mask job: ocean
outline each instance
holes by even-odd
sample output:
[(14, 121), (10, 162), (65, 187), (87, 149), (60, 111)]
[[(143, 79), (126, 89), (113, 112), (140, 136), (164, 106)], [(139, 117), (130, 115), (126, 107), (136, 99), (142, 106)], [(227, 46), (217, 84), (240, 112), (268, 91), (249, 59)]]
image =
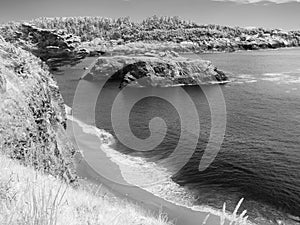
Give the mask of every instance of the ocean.
[[(101, 92), (95, 105), (95, 120), (98, 127), (112, 134), (115, 140), (109, 148), (104, 149), (105, 153), (118, 165), (125, 180), (169, 201), (198, 210), (219, 211), (226, 202), (227, 210), (232, 211), (239, 200), (245, 198), (240, 211), (246, 209), (250, 220), (258, 224), (277, 224), (280, 220), (288, 224), (297, 224), (300, 216), (300, 111), (300, 48), (277, 50), (206, 54), (196, 55), (189, 53), (186, 57), (207, 59), (228, 75), (232, 82), (221, 86), (215, 85), (203, 86), (163, 88), (150, 88), (146, 89), (132, 88), (124, 92), (119, 89), (118, 83), (110, 82), (104, 85), (96, 82), (92, 84), (94, 89), (87, 90), (86, 95), (101, 88)], [(74, 107), (73, 100), (79, 77), (85, 72), (83, 68), (90, 65), (94, 59), (89, 58), (74, 67), (64, 67), (55, 74), (66, 104)], [(199, 164), (211, 140), (212, 130), (221, 122), (225, 129), (223, 141), (217, 155), (207, 169), (199, 172)], [(128, 145), (127, 141), (136, 138), (146, 145), (140, 144), (138, 148)], [(216, 103), (211, 102), (213, 97), (217, 98)], [(219, 116), (220, 121), (213, 119)], [(219, 102), (220, 107), (214, 105)], [(221, 91), (222, 95), (217, 94)]]

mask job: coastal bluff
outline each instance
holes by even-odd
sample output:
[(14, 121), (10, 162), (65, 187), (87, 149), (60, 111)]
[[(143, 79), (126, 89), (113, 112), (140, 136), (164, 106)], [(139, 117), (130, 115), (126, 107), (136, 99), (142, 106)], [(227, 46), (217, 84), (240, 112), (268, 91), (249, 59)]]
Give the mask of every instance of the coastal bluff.
[(215, 24), (202, 24), (177, 17), (161, 16), (154, 16), (146, 18), (140, 22), (135, 22), (128, 17), (115, 19), (99, 17), (68, 17), (46, 18), (40, 18), (30, 21), (31, 24), (44, 29), (63, 29), (68, 33), (80, 37), (83, 48), (87, 50), (97, 50), (107, 52), (143, 52), (154, 49), (159, 51), (172, 50), (179, 52), (231, 52), (241, 50), (273, 49), (285, 47), (296, 47), (300, 46), (300, 31), (287, 31), (279, 29), (271, 29), (259, 27), (247, 27), (249, 28), (223, 26)]
[(174, 51), (179, 53), (232, 52), (243, 50), (275, 49), (300, 46), (300, 31), (286, 31), (279, 29), (231, 27), (212, 24), (204, 25), (174, 17), (160, 17), (155, 16), (144, 19), (142, 22), (134, 22), (127, 18), (112, 19), (99, 17), (70, 17), (48, 18), (39, 18), (26, 22), (11, 22), (0, 25), (0, 33), (6, 41), (14, 44), (32, 53), (43, 60), (50, 68), (55, 69), (64, 65), (73, 65), (79, 62), (84, 58), (88, 56), (99, 56), (107, 54), (118, 55), (139, 54), (143, 54), (154, 50), (158, 52), (169, 51)]
[(120, 81), (120, 87), (128, 86), (141, 87), (159, 87), (182, 86), (197, 85), (213, 83), (223, 83), (228, 82), (228, 78), (223, 72), (219, 70), (209, 61), (198, 59), (190, 59), (182, 57), (173, 52), (166, 53), (152, 54), (150, 53), (141, 55), (125, 56), (99, 57), (91, 69), (81, 78), (87, 80), (111, 80)]
[(30, 52), (41, 59), (42, 61), (46, 62), (49, 67), (54, 68), (69, 64), (73, 64), (77, 62), (86, 57), (88, 53), (84, 49), (80, 49), (79, 47), (81, 43), (80, 39), (78, 36), (70, 34), (63, 30), (57, 29), (45, 29), (37, 27), (29, 23), (25, 23), (16, 24), (11, 27), (2, 27), (0, 30), (1, 35), (4, 37), (5, 41), (9, 42), (25, 50)]
[(66, 124), (66, 118), (63, 98), (60, 93), (57, 85), (48, 71), (48, 67), (39, 59), (29, 52), (16, 47), (0, 38), (0, 112), (1, 116), (0, 121), (0, 149), (1, 153), (11, 158), (19, 161), (23, 164), (60, 178), (69, 183), (75, 182), (77, 178), (73, 159), (76, 152), (71, 143), (68, 139), (65, 132)]

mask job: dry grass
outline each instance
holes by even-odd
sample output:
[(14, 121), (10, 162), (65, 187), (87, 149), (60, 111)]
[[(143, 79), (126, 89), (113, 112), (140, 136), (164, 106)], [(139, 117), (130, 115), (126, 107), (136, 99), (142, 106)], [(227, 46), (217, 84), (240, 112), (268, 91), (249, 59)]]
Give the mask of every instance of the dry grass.
[[(103, 194), (100, 188), (86, 186), (75, 190), (69, 185), (49, 175), (42, 174), (29, 167), (25, 167), (10, 159), (4, 156), (0, 155), (0, 225), (93, 225), (169, 225), (174, 224), (169, 221), (166, 215), (161, 213), (158, 217), (138, 206), (123, 200)], [(230, 220), (230, 225), (244, 225), (249, 224), (247, 220), (246, 211), (243, 211), (239, 216), (237, 213), (243, 199), (241, 199), (233, 213), (229, 216)], [(224, 203), (223, 214), (220, 218), (220, 225), (225, 225), (225, 218), (228, 219), (228, 214), (226, 211), (226, 206)], [(200, 220), (199, 224), (206, 225), (209, 218), (209, 214), (202, 223)]]
[(85, 224), (89, 225), (100, 224), (115, 225), (119, 224), (126, 225), (139, 225), (143, 224), (148, 225), (164, 225), (171, 224), (163, 214), (157, 217), (143, 210), (139, 207), (124, 200), (117, 199), (113, 197), (104, 196), (101, 192), (92, 194), (89, 190), (76, 190), (58, 180), (51, 176), (44, 175), (29, 168), (20, 165), (4, 156), (0, 156), (0, 167), (1, 171), (0, 178), (0, 224), (3, 225), (66, 225), (81, 225)]
[[(242, 198), (238, 203), (235, 208), (234, 212), (232, 214), (228, 214), (226, 211), (226, 203), (223, 204), (222, 215), (221, 213), (220, 220), (220, 225), (225, 225), (225, 221), (229, 221), (229, 225), (248, 225), (253, 224), (248, 221), (248, 216), (246, 215), (247, 211), (245, 210), (240, 214), (238, 214), (238, 211), (244, 199)], [(206, 225), (208, 220), (210, 216), (210, 214), (208, 214), (202, 223), (202, 225)], [(227, 225), (227, 222), (226, 223)]]

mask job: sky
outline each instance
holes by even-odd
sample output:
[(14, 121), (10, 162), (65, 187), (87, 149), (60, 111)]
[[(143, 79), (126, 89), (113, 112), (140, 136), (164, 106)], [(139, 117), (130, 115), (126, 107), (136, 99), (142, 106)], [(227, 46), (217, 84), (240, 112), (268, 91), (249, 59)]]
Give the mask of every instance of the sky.
[(256, 0), (0, 0), (0, 23), (11, 21), (27, 20), (39, 17), (96, 16), (115, 18), (128, 16), (135, 21), (140, 21), (145, 18), (152, 15), (165, 16), (176, 16), (202, 24), (217, 24), (230, 26), (251, 27), (278, 28), (285, 30), (300, 30), (300, 0), (272, 0), (268, 1)]

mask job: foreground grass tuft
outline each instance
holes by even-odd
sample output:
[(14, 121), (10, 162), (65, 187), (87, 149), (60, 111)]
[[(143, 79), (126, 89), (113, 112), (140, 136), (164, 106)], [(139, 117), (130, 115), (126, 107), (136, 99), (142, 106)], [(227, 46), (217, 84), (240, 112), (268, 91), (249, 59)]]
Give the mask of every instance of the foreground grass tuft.
[[(3, 225), (85, 225), (170, 225), (174, 224), (162, 213), (156, 216), (138, 206), (110, 195), (103, 194), (100, 187), (98, 188), (86, 186), (76, 189), (56, 178), (50, 175), (43, 174), (29, 167), (26, 167), (0, 154), (0, 224)], [(243, 199), (241, 199), (233, 213), (230, 217), (230, 225), (244, 225), (249, 224), (247, 220), (246, 211), (242, 212), (239, 216), (237, 213)], [(224, 203), (223, 214), (220, 218), (220, 225), (224, 225), (228, 215), (226, 211), (226, 206)], [(207, 221), (209, 218), (209, 214), (203, 221), (199, 221), (199, 225), (208, 225)]]
[(85, 224), (89, 225), (100, 224), (115, 225), (119, 224), (126, 225), (139, 225), (143, 224), (148, 225), (164, 225), (171, 224), (164, 214), (157, 217), (128, 202), (101, 194), (101, 190), (97, 193), (81, 189), (75, 190), (70, 186), (51, 176), (42, 174), (30, 168), (22, 166), (15, 162), (0, 155), (0, 225), (58, 225), (62, 224), (75, 225), (81, 225)]

